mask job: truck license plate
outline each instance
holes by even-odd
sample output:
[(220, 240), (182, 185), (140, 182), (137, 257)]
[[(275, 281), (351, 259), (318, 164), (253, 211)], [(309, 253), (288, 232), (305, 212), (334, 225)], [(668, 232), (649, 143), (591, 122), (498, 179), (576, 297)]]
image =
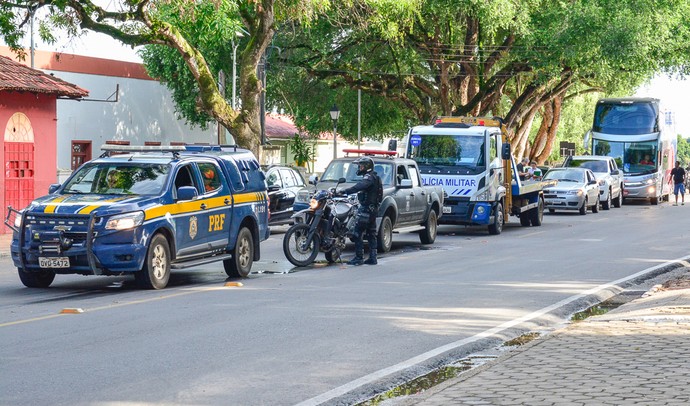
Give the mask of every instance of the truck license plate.
[(449, 206), (443, 206), (442, 211), (443, 214), (450, 214), (452, 212), (452, 208)]
[(39, 266), (42, 268), (67, 268), (70, 266), (69, 257), (39, 257)]

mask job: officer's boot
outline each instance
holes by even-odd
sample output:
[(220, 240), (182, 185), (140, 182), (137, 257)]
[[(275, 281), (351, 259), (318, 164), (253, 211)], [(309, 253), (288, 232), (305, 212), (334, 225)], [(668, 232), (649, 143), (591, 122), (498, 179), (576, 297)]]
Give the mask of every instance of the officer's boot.
[(363, 253), (359, 252), (357, 253), (356, 253), (354, 258), (353, 258), (346, 263), (349, 265), (356, 265), (354, 266), (362, 265), (364, 262), (363, 257)]
[(351, 259), (351, 260), (346, 263), (349, 265), (353, 265), (357, 266), (362, 264), (364, 263), (363, 256), (363, 242), (360, 237), (355, 240), (355, 257)]
[(369, 257), (365, 262), (364, 260), (364, 264), (371, 265), (376, 265), (377, 263), (377, 250), (376, 248), (372, 248), (369, 253)]

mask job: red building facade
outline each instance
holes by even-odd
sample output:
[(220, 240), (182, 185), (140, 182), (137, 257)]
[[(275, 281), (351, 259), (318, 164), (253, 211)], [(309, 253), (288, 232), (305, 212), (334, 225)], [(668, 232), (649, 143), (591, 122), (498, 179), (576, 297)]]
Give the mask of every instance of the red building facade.
[[(3, 221), (7, 213), (7, 205), (19, 209), (24, 208), (36, 197), (47, 193), (49, 185), (56, 182), (56, 161), (57, 127), (56, 105), (58, 96), (78, 99), (88, 95), (87, 91), (55, 77), (0, 56), (0, 129), (3, 135), (0, 151), (4, 171), (0, 179), (0, 202)], [(8, 233), (9, 229), (3, 226), (2, 233)]]

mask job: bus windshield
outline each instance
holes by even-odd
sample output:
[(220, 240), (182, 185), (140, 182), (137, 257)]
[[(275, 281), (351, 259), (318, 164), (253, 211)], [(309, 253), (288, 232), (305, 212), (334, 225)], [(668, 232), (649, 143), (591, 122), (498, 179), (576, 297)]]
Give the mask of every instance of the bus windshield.
[(623, 172), (630, 175), (638, 175), (655, 173), (658, 169), (658, 141), (634, 142), (617, 142), (600, 140), (594, 139), (594, 146), (595, 155), (603, 155), (613, 157), (616, 161), (619, 168), (622, 168)]
[(657, 122), (658, 112), (658, 106), (653, 103), (628, 103), (624, 104), (614, 103), (598, 103), (596, 106), (593, 127), (593, 131), (608, 134), (624, 134), (628, 135), (647, 134), (653, 133), (659, 131)]
[(451, 173), (455, 170), (462, 171), (466, 173), (468, 169), (478, 172), (484, 171), (486, 166), (485, 159), (485, 149), (484, 136), (479, 134), (475, 135), (420, 135), (414, 134), (415, 141), (410, 143), (408, 147), (408, 155), (413, 159), (422, 167), (426, 166), (441, 167)]

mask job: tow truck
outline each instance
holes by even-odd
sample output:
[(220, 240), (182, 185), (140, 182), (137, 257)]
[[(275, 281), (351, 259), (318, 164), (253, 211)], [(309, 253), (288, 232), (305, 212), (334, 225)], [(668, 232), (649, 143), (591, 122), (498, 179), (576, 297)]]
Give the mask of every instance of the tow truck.
[(489, 118), (454, 116), (436, 118), (434, 125), (423, 125), (412, 127), (404, 140), (405, 156), (417, 162), (424, 185), (442, 186), (445, 196), (442, 217), (438, 218), (440, 224), (475, 225), (486, 225), (490, 234), (496, 235), (501, 233), (510, 215), (518, 217), (522, 226), (538, 226), (542, 225), (544, 206), (543, 190), (557, 181), (536, 180), (524, 181), (517, 174), (517, 166), (511, 152), (510, 143), (503, 141), (507, 139), (506, 127), (499, 117)]

